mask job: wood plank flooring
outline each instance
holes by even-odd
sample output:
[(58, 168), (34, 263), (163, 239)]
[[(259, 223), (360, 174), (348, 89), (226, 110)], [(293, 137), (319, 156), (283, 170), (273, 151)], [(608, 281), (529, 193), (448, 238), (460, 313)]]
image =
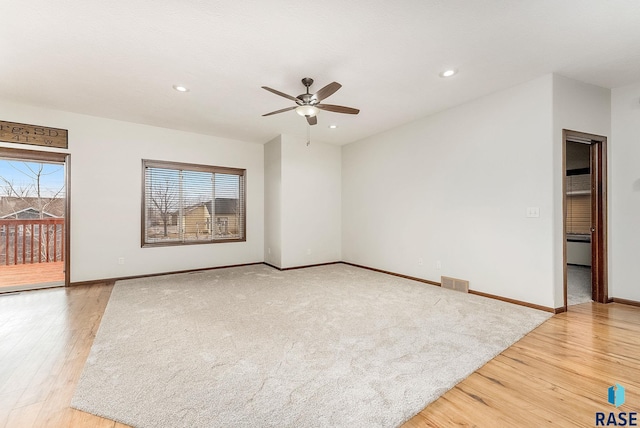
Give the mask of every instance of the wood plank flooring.
[(64, 284), (65, 277), (64, 272), (65, 266), (65, 262), (52, 262), (48, 263), (23, 264), (17, 265), (0, 265), (0, 293), (3, 287), (17, 286), (57, 282)]
[[(587, 303), (570, 307), (568, 312), (556, 315), (446, 393), (405, 424), (404, 428), (425, 427), (468, 426), (507, 427), (552, 426), (556, 427), (595, 426), (595, 412), (640, 412), (640, 308), (618, 304)], [(607, 402), (607, 389), (617, 382), (626, 388), (626, 402), (617, 409)]]
[[(476, 427), (595, 426), (595, 412), (640, 412), (640, 308), (618, 304), (603, 305), (588, 303), (570, 308), (569, 312), (555, 316), (438, 399), (405, 424), (404, 428), (464, 426)], [(101, 427), (124, 428), (122, 424), (72, 409), (69, 405), (112, 289), (112, 285), (102, 284), (0, 295), (0, 427)], [(607, 388), (617, 382), (627, 388), (626, 402), (618, 409), (607, 403)]]
[(107, 284), (66, 288), (59, 288), (0, 295), (0, 427), (14, 428), (31, 427), (127, 427), (121, 424), (76, 410), (69, 407), (78, 380), (83, 368), (113, 286)]

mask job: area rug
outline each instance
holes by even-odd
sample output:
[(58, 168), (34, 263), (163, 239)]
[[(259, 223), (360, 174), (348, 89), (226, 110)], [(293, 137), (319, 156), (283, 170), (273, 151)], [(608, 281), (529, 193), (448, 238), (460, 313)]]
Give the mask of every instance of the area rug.
[(114, 288), (72, 402), (72, 407), (137, 427), (390, 427), (400, 425), (550, 316), (545, 312), (450, 290), (342, 264), (279, 272), (266, 264), (117, 282)]

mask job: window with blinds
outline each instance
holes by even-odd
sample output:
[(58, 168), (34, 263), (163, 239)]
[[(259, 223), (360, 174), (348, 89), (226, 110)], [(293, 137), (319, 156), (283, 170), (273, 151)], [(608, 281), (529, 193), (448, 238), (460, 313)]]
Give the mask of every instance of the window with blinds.
[(591, 193), (590, 189), (591, 183), (589, 174), (567, 176), (566, 180), (567, 188), (567, 196), (566, 200), (567, 206), (566, 230), (567, 234), (574, 234), (589, 235), (591, 232)]
[(246, 241), (245, 184), (245, 170), (232, 168), (148, 160), (143, 160), (142, 246), (175, 245), (203, 243)]

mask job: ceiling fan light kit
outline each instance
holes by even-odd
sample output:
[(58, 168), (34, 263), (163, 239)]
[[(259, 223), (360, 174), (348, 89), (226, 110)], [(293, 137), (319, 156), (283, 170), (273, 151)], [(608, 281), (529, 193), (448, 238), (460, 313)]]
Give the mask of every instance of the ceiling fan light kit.
[(301, 116), (305, 116), (309, 125), (317, 125), (317, 120), (316, 116), (320, 110), (328, 111), (346, 114), (358, 114), (359, 110), (354, 108), (342, 106), (326, 104), (321, 104), (320, 102), (335, 93), (342, 85), (336, 82), (331, 83), (322, 88), (314, 94), (309, 93), (309, 87), (314, 83), (313, 79), (306, 77), (301, 80), (306, 89), (305, 93), (294, 97), (274, 89), (264, 86), (262, 88), (275, 94), (295, 102), (296, 106), (285, 108), (262, 115), (267, 116), (293, 110)]
[(312, 105), (302, 105), (295, 108), (296, 113), (300, 115), (301, 116), (314, 116), (319, 112), (318, 108)]

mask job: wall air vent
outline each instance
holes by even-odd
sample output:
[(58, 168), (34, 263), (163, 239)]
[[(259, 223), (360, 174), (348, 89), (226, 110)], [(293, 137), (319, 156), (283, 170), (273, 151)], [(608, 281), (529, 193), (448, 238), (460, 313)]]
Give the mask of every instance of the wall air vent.
[(441, 276), (441, 286), (444, 288), (462, 292), (468, 293), (469, 289), (469, 281), (450, 277)]

